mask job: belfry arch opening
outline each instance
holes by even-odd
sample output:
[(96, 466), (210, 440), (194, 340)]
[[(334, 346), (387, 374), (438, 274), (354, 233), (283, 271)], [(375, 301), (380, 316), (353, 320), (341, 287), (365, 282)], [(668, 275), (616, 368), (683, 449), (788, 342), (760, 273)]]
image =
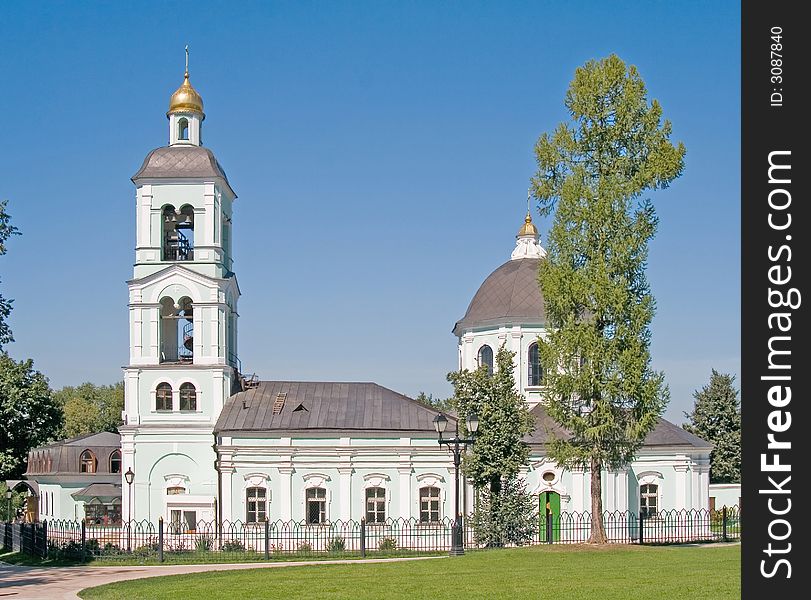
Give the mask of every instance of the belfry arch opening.
[(180, 118), (177, 123), (178, 131), (178, 140), (185, 141), (189, 141), (189, 123), (188, 119), (184, 118)]
[(163, 261), (189, 261), (194, 259), (194, 209), (189, 205), (183, 205), (179, 210), (170, 204), (163, 207), (162, 216)]
[(193, 306), (190, 297), (184, 296), (176, 301), (168, 297), (162, 298), (160, 302), (161, 330), (160, 357), (161, 363), (188, 363), (193, 362), (194, 352), (194, 335)]

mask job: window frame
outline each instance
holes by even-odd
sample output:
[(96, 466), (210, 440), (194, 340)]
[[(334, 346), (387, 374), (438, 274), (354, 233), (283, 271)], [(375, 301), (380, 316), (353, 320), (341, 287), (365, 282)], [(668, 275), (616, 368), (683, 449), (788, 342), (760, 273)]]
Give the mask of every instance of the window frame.
[[(646, 483), (641, 483), (639, 487), (639, 505), (640, 517), (648, 519), (652, 519), (658, 516), (660, 508), (659, 495), (660, 491), (660, 487), (658, 483), (648, 482)], [(653, 500), (653, 511), (651, 511), (651, 500)]]
[[(171, 384), (167, 382), (160, 382), (155, 389), (155, 412), (172, 412), (174, 408), (173, 396), (174, 392)], [(168, 398), (169, 408), (160, 408), (159, 405), (161, 403), (165, 406), (166, 399)], [(168, 391), (168, 397), (167, 395), (167, 389)]]
[[(313, 486), (305, 490), (305, 521), (308, 526), (313, 526), (324, 525), (328, 523), (327, 514), (327, 493), (326, 488), (319, 486)], [(319, 521), (313, 521), (311, 518), (311, 511), (310, 507), (311, 503), (321, 505), (319, 509)], [(319, 497), (319, 493), (323, 493), (323, 497)]]
[[(122, 472), (122, 467), (123, 463), (122, 458), (122, 454), (120, 450), (116, 449), (111, 452), (109, 457), (108, 464), (108, 469), (111, 474), (118, 474)], [(113, 463), (116, 459), (118, 463), (118, 469), (116, 470), (113, 469)]]
[[(94, 452), (88, 448), (82, 451), (79, 458), (80, 463), (79, 468), (79, 472), (82, 473), (92, 474), (98, 472), (98, 460)], [(91, 467), (89, 470), (87, 467), (88, 463)], [(88, 454), (88, 458), (84, 457)]]
[[(533, 343), (527, 348), (527, 387), (541, 387), (543, 384), (543, 368), (541, 361), (538, 341)], [(534, 352), (536, 360), (533, 360), (533, 352)]]
[[(183, 412), (197, 412), (197, 389), (194, 383), (189, 382), (185, 382), (179, 386), (179, 410)], [(190, 406), (184, 407), (184, 399), (190, 404)], [(184, 398), (184, 393), (185, 391), (186, 397)], [(189, 396), (189, 390), (191, 393)]]
[[(442, 516), (442, 499), (441, 490), (438, 486), (432, 485), (427, 485), (419, 488), (419, 525), (435, 525), (441, 522)], [(431, 508), (431, 501), (435, 501), (437, 504), (436, 511)], [(431, 519), (432, 513), (436, 513), (436, 520)], [(432, 495), (430, 490), (435, 490), (436, 494)], [(427, 508), (423, 507), (424, 503), (427, 503)]]
[[(494, 372), (494, 355), (492, 347), (488, 344), (483, 344), (479, 349), (477, 353), (477, 360), (479, 368), (483, 366), (487, 366), (488, 375), (492, 375)], [(489, 360), (485, 360), (483, 353), (486, 349), (489, 353)]]
[(364, 514), (367, 525), (383, 525), (386, 521), (386, 515), (387, 511), (386, 506), (387, 499), (386, 488), (381, 486), (370, 486), (365, 489), (364, 498), (365, 496)]
[[(267, 501), (267, 489), (262, 486), (252, 486), (245, 489), (246, 509), (246, 524), (258, 524), (268, 520)], [(253, 510), (250, 509), (252, 503), (255, 505)], [(253, 512), (253, 518), (250, 516)], [(258, 493), (261, 492), (261, 497)]]

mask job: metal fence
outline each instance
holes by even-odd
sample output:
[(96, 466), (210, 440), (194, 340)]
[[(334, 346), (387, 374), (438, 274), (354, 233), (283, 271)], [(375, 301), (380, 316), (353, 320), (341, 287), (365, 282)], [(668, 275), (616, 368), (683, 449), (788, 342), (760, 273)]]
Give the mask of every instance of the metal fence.
[[(413, 519), (390, 519), (382, 523), (368, 523), (364, 521), (334, 521), (317, 525), (292, 521), (267, 521), (259, 523), (229, 522), (199, 522), (194, 525), (159, 522), (135, 521), (116, 526), (89, 525), (82, 521), (51, 521), (28, 524), (5, 524), (4, 544), (7, 548), (17, 536), (21, 552), (37, 556), (77, 560), (93, 558), (107, 560), (181, 561), (264, 560), (289, 556), (350, 555), (358, 556), (450, 551), (452, 544), (453, 522), (447, 518), (439, 522), (423, 523)], [(604, 512), (603, 521), (609, 543), (624, 544), (658, 544), (739, 540), (741, 533), (740, 513), (737, 506), (713, 511), (701, 510), (662, 511), (649, 516), (626, 512)], [(472, 519), (467, 519), (463, 526), (464, 545), (469, 550), (483, 548), (546, 544), (572, 544), (588, 542), (593, 521), (589, 512), (565, 512), (558, 515), (549, 514), (539, 516), (532, 527), (516, 530), (506, 526), (494, 535), (491, 529), (486, 536), (472, 526)]]

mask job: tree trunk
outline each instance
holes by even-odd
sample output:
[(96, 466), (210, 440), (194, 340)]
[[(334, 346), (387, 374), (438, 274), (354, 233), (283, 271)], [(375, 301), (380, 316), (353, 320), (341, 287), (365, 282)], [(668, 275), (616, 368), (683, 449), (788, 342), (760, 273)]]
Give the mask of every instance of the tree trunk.
[(592, 518), (591, 531), (588, 543), (597, 544), (603, 544), (607, 543), (607, 537), (605, 531), (603, 517), (602, 490), (602, 464), (597, 458), (592, 457), (590, 466), (591, 474), (591, 514)]
[[(493, 475), (490, 479), (490, 519), (491, 527), (498, 522), (500, 503), (500, 496), (502, 485), (501, 475)], [(499, 540), (491, 539), (490, 546), (499, 547), (503, 546), (503, 541)]]

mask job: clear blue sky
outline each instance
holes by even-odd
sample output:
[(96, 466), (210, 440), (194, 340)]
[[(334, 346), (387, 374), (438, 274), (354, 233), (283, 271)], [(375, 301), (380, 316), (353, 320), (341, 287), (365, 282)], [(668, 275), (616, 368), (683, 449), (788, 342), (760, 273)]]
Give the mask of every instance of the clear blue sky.
[(740, 368), (740, 139), (739, 6), (729, 2), (398, 2), (298, 2), (214, 3), (201, 2), (5, 3), (0, 7), (0, 194), (23, 235), (13, 239), (0, 263), (3, 295), (16, 299), (11, 323), (17, 341), (7, 348), (16, 359), (31, 357), (55, 387), (87, 381), (113, 383), (128, 358), (127, 288), (134, 257), (134, 185), (129, 181), (150, 149), (167, 144), (166, 103), (182, 79), (184, 44), (190, 44), (192, 81), (205, 100), (204, 143), (215, 151), (238, 194), (234, 224), (235, 268), (243, 294), (240, 304), (240, 355), (246, 370), (267, 379), (371, 380), (407, 394), (450, 395), (445, 374), (456, 367), (456, 340), (450, 331), (484, 278), (509, 257), (525, 208), (525, 190), (534, 171), (533, 143), (567, 116), (561, 101), (577, 65), (613, 53), (636, 66), (688, 150), (684, 176), (654, 198), (662, 224), (651, 248), (649, 276), (659, 307), (653, 326), (653, 367), (664, 370), (673, 396), (666, 416), (679, 423), (713, 368), (738, 375)]

